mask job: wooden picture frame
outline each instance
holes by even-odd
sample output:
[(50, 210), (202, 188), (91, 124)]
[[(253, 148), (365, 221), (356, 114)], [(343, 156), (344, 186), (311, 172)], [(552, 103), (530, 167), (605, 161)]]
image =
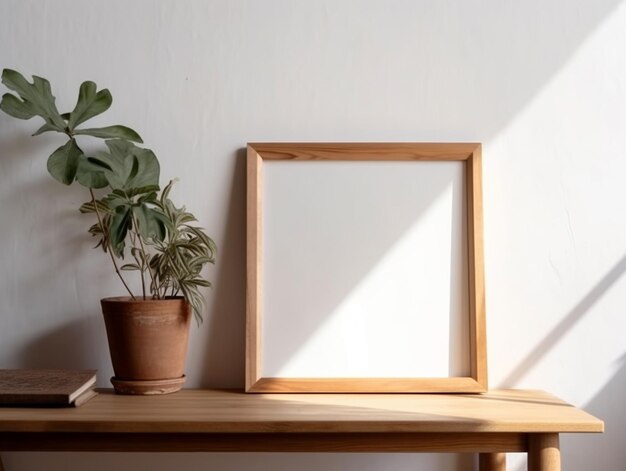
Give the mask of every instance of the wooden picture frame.
[[(246, 370), (245, 387), (247, 392), (262, 393), (480, 393), (487, 390), (486, 332), (482, 224), (481, 145), (477, 143), (249, 143), (247, 149), (247, 287)], [(430, 161), (435, 162), (458, 161), (463, 163), (467, 239), (467, 268), (469, 324), (469, 375), (448, 377), (400, 378), (362, 377), (264, 377), (262, 372), (263, 280), (263, 217), (264, 166), (271, 161), (340, 161), (356, 163), (362, 161)]]

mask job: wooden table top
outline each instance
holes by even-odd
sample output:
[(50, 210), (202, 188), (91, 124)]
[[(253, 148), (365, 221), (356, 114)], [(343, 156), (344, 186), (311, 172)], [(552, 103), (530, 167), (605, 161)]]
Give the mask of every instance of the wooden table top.
[(100, 394), (79, 408), (0, 408), (0, 432), (99, 432), (166, 433), (265, 433), (286, 432), (305, 433), (320, 432), (343, 433), (366, 432), (505, 432), (518, 433), (603, 432), (603, 421), (545, 392), (524, 390), (494, 390), (482, 395), (460, 394), (444, 395), (422, 394), (247, 394), (240, 391), (220, 390), (183, 390), (175, 394), (162, 396), (121, 396), (104, 389)]

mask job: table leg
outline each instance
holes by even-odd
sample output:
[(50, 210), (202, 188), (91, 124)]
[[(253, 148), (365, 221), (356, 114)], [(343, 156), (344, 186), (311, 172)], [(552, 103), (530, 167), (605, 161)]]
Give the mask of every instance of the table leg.
[(479, 471), (506, 471), (506, 453), (479, 453)]
[(528, 466), (528, 471), (561, 471), (561, 465), (559, 443), (559, 433), (546, 433), (542, 434), (529, 434)]
[(4, 467), (3, 465), (1, 455), (0, 457), (0, 471), (4, 471)]

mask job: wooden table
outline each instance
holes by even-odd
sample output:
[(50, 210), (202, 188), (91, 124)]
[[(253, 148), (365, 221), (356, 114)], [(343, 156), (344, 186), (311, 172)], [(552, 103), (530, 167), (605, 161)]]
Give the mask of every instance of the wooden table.
[(105, 391), (78, 409), (0, 408), (0, 451), (55, 451), (242, 452), (480, 452), (480, 470), (485, 471), (505, 470), (505, 452), (528, 452), (530, 471), (560, 471), (559, 434), (567, 432), (603, 432), (603, 422), (547, 393), (521, 390), (496, 390), (483, 395), (355, 394), (247, 394), (236, 391), (208, 390), (184, 390), (176, 394), (164, 396), (121, 396)]

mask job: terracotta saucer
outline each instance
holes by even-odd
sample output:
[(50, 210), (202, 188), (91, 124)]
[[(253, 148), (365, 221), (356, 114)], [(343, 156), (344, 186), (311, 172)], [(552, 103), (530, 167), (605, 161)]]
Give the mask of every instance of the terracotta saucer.
[(117, 394), (138, 395), (160, 395), (173, 393), (181, 389), (186, 380), (186, 376), (184, 374), (182, 377), (169, 379), (157, 380), (122, 380), (112, 376), (111, 381)]

